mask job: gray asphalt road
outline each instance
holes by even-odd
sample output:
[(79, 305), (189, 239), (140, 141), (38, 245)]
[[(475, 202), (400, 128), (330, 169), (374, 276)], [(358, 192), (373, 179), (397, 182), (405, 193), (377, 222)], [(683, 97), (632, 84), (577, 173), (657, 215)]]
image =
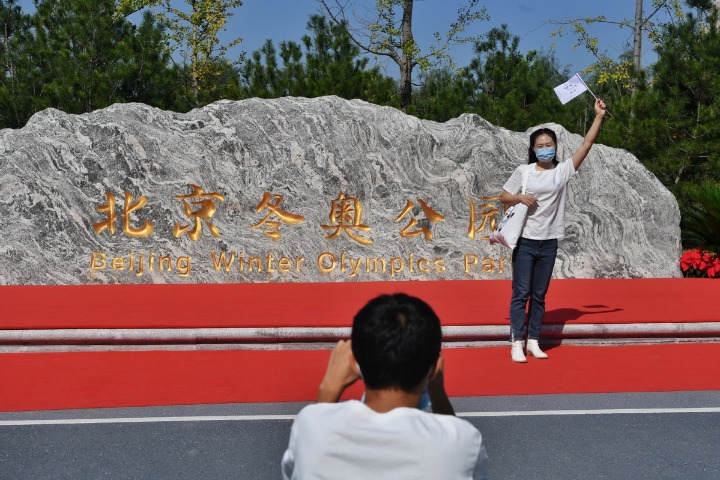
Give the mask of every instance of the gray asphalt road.
[[(490, 471), (493, 479), (714, 479), (720, 479), (720, 391), (633, 394), (565, 395), (453, 398), (456, 410), (480, 429), (484, 436), (490, 457)], [(286, 403), (61, 411), (0, 414), (0, 480), (74, 479), (280, 479), (279, 462), (286, 445), (292, 417), (304, 404)]]

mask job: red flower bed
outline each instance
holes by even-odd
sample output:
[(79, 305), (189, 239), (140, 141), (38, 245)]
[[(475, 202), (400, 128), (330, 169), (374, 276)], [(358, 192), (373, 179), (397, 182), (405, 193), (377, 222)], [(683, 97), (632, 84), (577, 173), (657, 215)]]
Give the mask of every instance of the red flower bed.
[(684, 277), (705, 278), (720, 278), (720, 256), (714, 253), (698, 249), (685, 251), (679, 260)]

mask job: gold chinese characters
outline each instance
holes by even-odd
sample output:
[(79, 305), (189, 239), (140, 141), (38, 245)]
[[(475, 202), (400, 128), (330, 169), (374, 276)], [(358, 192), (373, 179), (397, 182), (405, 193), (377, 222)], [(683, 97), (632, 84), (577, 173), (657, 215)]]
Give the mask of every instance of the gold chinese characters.
[[(218, 203), (226, 200), (219, 192), (205, 192), (201, 187), (191, 184), (192, 193), (176, 196), (182, 203), (182, 209), (190, 224), (175, 222), (171, 233), (176, 238), (186, 234), (191, 241), (199, 241), (204, 225), (213, 237), (218, 238), (222, 233), (212, 220), (218, 210)], [(364, 246), (372, 245), (372, 227), (363, 221), (363, 206), (360, 200), (341, 191), (336, 198), (331, 200), (327, 223), (318, 225), (328, 232), (326, 239), (332, 241), (342, 236)], [(305, 222), (305, 216), (287, 210), (282, 207), (284, 196), (265, 192), (254, 210), (266, 215), (247, 228), (258, 230), (275, 242), (282, 237), (281, 226), (292, 227)], [(430, 206), (424, 199), (417, 198), (418, 207), (413, 200), (407, 200), (404, 207), (393, 221), (398, 222), (406, 218), (407, 222), (398, 232), (399, 238), (406, 239), (422, 236), (425, 241), (433, 241), (432, 225), (445, 221), (445, 217)], [(471, 239), (487, 240), (495, 229), (502, 211), (499, 202), (499, 196), (480, 198), (479, 204), (469, 198), (469, 218), (467, 236)], [(151, 221), (143, 218), (140, 211), (149, 203), (145, 195), (140, 195), (135, 202), (131, 192), (125, 191), (122, 214), (122, 231), (127, 237), (140, 238), (149, 237), (156, 229)], [(110, 235), (115, 235), (117, 216), (116, 209), (117, 198), (111, 193), (105, 192), (106, 203), (97, 207), (97, 211), (105, 215), (105, 219), (92, 225), (97, 235), (107, 230)], [(133, 226), (140, 222), (142, 226)]]

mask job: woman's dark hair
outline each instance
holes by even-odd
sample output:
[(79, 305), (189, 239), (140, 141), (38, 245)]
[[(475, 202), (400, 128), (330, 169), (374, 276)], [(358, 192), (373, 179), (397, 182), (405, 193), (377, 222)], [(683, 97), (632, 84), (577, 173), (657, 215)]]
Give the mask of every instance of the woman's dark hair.
[[(547, 135), (551, 137), (557, 148), (557, 137), (554, 131), (548, 128), (541, 128), (536, 130), (531, 134), (529, 142), (528, 157), (528, 164), (536, 163), (538, 160), (535, 154), (534, 147), (535, 142), (538, 137), (542, 135)], [(553, 160), (553, 164), (556, 165), (558, 164), (557, 155), (556, 151), (556, 155)]]

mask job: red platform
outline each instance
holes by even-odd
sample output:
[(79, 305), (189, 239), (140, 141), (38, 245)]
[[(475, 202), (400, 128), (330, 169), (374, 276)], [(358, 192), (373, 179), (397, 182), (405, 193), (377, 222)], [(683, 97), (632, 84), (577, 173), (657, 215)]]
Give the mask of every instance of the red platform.
[[(100, 352), (0, 354), (0, 411), (7, 411), (250, 402), (309, 401), (314, 400), (330, 351), (154, 351), (150, 352)], [(477, 396), (570, 393), (588, 393), (720, 390), (720, 344), (679, 344), (673, 345), (598, 347), (561, 346), (547, 350), (552, 358), (545, 360), (529, 359), (527, 364), (511, 363), (509, 347), (498, 347), (471, 349), (446, 349), (446, 387), (450, 396)], [(359, 398), (363, 386), (356, 384), (347, 393), (347, 397)]]
[[(156, 285), (0, 286), (0, 329), (107, 328), (292, 327), (341, 327), (350, 325), (354, 314), (367, 300), (382, 293), (404, 292), (424, 299), (432, 306), (446, 326), (482, 325), (508, 325), (508, 308), (512, 283), (508, 280), (466, 281), (234, 284)], [(716, 306), (720, 293), (720, 281), (705, 279), (574, 279), (552, 280), (547, 300), (545, 324), (582, 323), (664, 323), (720, 321), (720, 309)]]
[[(402, 291), (425, 299), (435, 309), (444, 325), (508, 325), (509, 280), (490, 281), (393, 282), (383, 283), (142, 285), (87, 286), (0, 286), (0, 330), (78, 328), (315, 327), (350, 327), (354, 313), (372, 296)], [(314, 399), (329, 351), (203, 351), (134, 351), (0, 354), (0, 411), (245, 402), (302, 401)], [(639, 346), (592, 347), (562, 346), (550, 349), (550, 361), (530, 359), (528, 364), (512, 364), (508, 348), (446, 349), (447, 387), (450, 396), (709, 390), (720, 390), (720, 343)], [(591, 324), (720, 322), (719, 281), (703, 279), (653, 279), (585, 280), (553, 280), (548, 297), (546, 324), (587, 323)], [(362, 388), (359, 384), (348, 395), (357, 396)]]

